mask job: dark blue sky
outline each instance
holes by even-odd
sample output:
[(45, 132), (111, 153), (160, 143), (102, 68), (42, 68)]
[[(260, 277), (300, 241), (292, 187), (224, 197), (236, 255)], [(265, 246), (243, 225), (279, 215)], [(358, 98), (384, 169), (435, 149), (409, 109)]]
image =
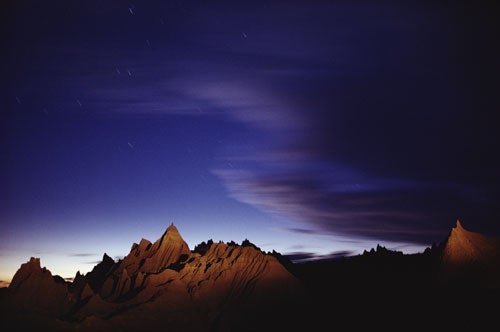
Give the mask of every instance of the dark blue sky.
[(298, 1), (50, 1), (19, 1), (6, 1), (1, 14), (2, 71), (0, 109), (0, 219), (0, 280), (9, 280), (19, 265), (31, 256), (41, 256), (43, 265), (65, 277), (90, 270), (104, 252), (117, 257), (128, 254), (131, 244), (144, 237), (155, 241), (172, 221), (191, 247), (208, 239), (240, 242), (247, 238), (263, 249), (304, 257), (359, 253), (380, 243), (405, 252), (415, 252), (444, 239), (458, 217), (469, 230), (500, 236), (500, 171), (498, 119), (499, 91), (498, 4), (480, 2)]

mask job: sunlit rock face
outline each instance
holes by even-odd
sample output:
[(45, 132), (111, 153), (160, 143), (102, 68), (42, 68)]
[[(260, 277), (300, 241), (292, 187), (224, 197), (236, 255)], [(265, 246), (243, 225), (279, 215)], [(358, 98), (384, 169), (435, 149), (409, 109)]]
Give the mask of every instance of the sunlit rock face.
[(451, 231), (447, 239), (442, 258), (441, 264), (440, 277), (441, 281), (448, 283), (459, 283), (465, 287), (469, 286), (474, 287), (478, 285), (486, 287), (500, 288), (500, 239), (486, 236), (466, 230), (462, 227), (461, 222), (457, 220), (456, 225)]
[(139, 244), (133, 244), (130, 254), (124, 258), (118, 269), (122, 270), (126, 268), (132, 276), (138, 271), (145, 273), (156, 273), (174, 263), (183, 255), (190, 255), (190, 250), (186, 242), (183, 240), (176, 227), (172, 224), (167, 229), (163, 235), (153, 244), (147, 240), (142, 239)]
[[(189, 331), (204, 331), (214, 328), (224, 327), (229, 329), (261, 323), (273, 316), (276, 309), (301, 300), (305, 294), (301, 283), (274, 256), (263, 252), (248, 241), (244, 241), (241, 245), (235, 243), (209, 242), (191, 251), (174, 225), (170, 225), (162, 236), (153, 243), (145, 239), (133, 244), (130, 252), (123, 260), (115, 262), (105, 254), (101, 263), (84, 277), (77, 275), (78, 287), (74, 286), (72, 296), (78, 299), (78, 303), (68, 309), (63, 318), (74, 322), (74, 326), (90, 329), (105, 329), (110, 326), (125, 331), (137, 331), (148, 327), (167, 326), (176, 330)], [(19, 284), (16, 279), (13, 287)]]

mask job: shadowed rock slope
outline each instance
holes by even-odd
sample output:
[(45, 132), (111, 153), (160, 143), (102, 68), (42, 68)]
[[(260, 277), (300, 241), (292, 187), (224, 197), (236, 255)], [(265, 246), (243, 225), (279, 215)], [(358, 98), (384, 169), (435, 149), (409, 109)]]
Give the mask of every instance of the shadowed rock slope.
[[(380, 246), (360, 255), (325, 261), (312, 261), (305, 263), (291, 265), (290, 269), (304, 284), (312, 298), (318, 303), (328, 303), (324, 306), (316, 306), (311, 316), (318, 327), (329, 324), (333, 316), (337, 324), (356, 330), (364, 330), (367, 326), (398, 330), (407, 329), (427, 330), (431, 327), (435, 329), (454, 330), (487, 330), (499, 325), (498, 313), (500, 300), (500, 275), (498, 271), (500, 264), (500, 250), (499, 239), (468, 231), (458, 221), (444, 241), (428, 248), (423, 253), (407, 254)], [(354, 315), (363, 319), (353, 319)]]

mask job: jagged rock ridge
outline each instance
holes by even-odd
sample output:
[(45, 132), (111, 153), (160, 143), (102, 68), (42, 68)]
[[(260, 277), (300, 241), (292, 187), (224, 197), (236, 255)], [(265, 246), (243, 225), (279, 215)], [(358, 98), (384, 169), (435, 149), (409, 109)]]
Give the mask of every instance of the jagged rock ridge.
[[(134, 331), (166, 325), (178, 330), (194, 331), (221, 326), (232, 326), (249, 314), (249, 309), (260, 308), (270, 311), (275, 304), (297, 299), (303, 295), (301, 284), (273, 255), (264, 253), (248, 241), (241, 244), (208, 241), (203, 250), (191, 251), (175, 227), (172, 223), (158, 240), (153, 243), (145, 239), (133, 244), (129, 254), (117, 263), (104, 253), (102, 261), (89, 273), (82, 275), (78, 272), (72, 283), (61, 282), (52, 277), (49, 271), (40, 267), (40, 260), (33, 258), (16, 273), (9, 289), (15, 304), (29, 304), (30, 308), (40, 314), (40, 308), (49, 308), (50, 315), (71, 323), (75, 328), (102, 329), (108, 327), (114, 330)], [(245, 317), (245, 322), (250, 323), (260, 321), (258, 317)]]
[[(207, 241), (200, 244), (191, 251), (174, 225), (170, 225), (162, 236), (153, 243), (145, 239), (133, 244), (128, 255), (116, 262), (105, 253), (102, 261), (90, 272), (84, 275), (77, 273), (72, 284), (40, 267), (40, 259), (32, 258), (18, 270), (5, 297), (0, 296), (0, 309), (8, 326), (18, 326), (18, 330), (85, 331), (134, 331), (157, 330), (182, 331), (293, 331), (318, 330), (333, 322), (339, 326), (351, 326), (355, 329), (367, 328), (363, 323), (368, 320), (371, 325), (387, 328), (387, 308), (391, 310), (391, 317), (398, 317), (404, 322), (420, 322), (423, 330), (431, 324), (450, 330), (449, 316), (467, 317), (477, 326), (489, 326), (496, 308), (487, 303), (497, 303), (500, 298), (500, 274), (498, 274), (499, 240), (468, 231), (458, 222), (444, 242), (421, 253), (408, 255), (379, 246), (363, 254), (343, 259), (294, 264), (276, 252), (266, 254), (246, 239), (242, 244)], [(352, 321), (352, 312), (357, 312), (363, 319)], [(468, 291), (456, 284), (473, 286)], [(363, 305), (376, 299), (376, 305)], [(457, 328), (464, 327), (463, 323), (457, 321)], [(402, 325), (394, 322), (399, 331)]]

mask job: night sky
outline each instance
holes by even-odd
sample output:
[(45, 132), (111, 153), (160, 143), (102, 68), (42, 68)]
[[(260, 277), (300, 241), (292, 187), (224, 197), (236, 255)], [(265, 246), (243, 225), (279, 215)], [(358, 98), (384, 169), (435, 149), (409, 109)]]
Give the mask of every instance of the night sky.
[(0, 164), (0, 280), (9, 281), (19, 266), (33, 256), (40, 257), (42, 265), (65, 278), (90, 271), (105, 252), (116, 260), (128, 254), (132, 243), (144, 238), (155, 241), (173, 221), (192, 250), (201, 241), (250, 241), (265, 251), (275, 251), (303, 259), (358, 254), (379, 244), (410, 254), (445, 239), (458, 217), (468, 230), (496, 236), (500, 234), (500, 205), (499, 60), (499, 7), (488, 2), (432, 1), (117, 1), (38, 1), (2, 1), (1, 17)]

